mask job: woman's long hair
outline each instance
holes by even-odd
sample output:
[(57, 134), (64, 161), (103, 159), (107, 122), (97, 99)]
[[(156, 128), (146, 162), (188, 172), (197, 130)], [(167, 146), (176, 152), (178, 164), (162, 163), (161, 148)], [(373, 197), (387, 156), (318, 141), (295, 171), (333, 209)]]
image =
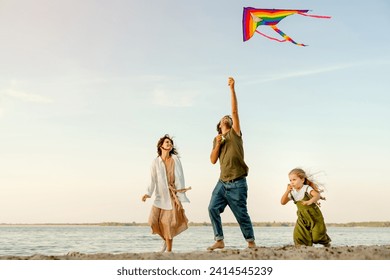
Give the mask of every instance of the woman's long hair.
[(172, 149), (169, 153), (170, 157), (173, 154), (178, 155), (178, 153), (175, 147), (174, 148), (174, 143), (172, 137), (171, 137), (167, 134), (166, 134), (158, 140), (157, 146), (157, 150), (158, 156), (161, 156), (162, 152), (160, 148), (161, 148), (163, 144), (166, 139), (169, 139), (172, 145)]

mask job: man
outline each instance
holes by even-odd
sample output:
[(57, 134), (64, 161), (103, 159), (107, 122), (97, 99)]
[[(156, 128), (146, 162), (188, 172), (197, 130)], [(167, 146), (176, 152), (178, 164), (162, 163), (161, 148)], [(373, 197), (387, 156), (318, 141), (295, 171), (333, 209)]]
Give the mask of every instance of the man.
[(218, 135), (214, 138), (213, 147), (210, 157), (211, 162), (214, 164), (219, 160), (220, 164), (220, 177), (213, 191), (208, 209), (211, 222), (213, 227), (215, 243), (207, 249), (212, 250), (224, 248), (224, 238), (221, 219), (220, 215), (228, 205), (240, 226), (241, 231), (245, 239), (248, 243), (248, 248), (252, 248), (256, 247), (252, 223), (247, 210), (247, 186), (246, 177), (248, 174), (248, 167), (244, 161), (244, 154), (242, 137), (239, 120), (237, 100), (235, 90), (235, 82), (233, 78), (229, 76), (228, 83), (230, 89), (231, 95), (232, 117), (228, 116), (224, 116), (217, 125)]

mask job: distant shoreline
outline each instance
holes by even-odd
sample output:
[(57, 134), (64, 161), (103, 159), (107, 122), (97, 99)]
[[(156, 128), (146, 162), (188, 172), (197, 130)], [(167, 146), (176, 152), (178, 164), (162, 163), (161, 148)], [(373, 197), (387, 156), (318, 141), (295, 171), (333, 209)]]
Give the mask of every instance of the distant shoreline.
[[(3, 226), (148, 226), (148, 223), (141, 223), (133, 222), (129, 223), (111, 222), (102, 222), (100, 223), (30, 223), (0, 223), (0, 227)], [(329, 227), (390, 227), (390, 221), (372, 221), (370, 222), (359, 222), (337, 223), (325, 223)], [(254, 222), (252, 226), (259, 227), (290, 227), (295, 225), (295, 222)], [(188, 226), (211, 226), (211, 224), (207, 222), (190, 222)], [(238, 224), (234, 222), (230, 223), (223, 223), (224, 226), (238, 226)]]

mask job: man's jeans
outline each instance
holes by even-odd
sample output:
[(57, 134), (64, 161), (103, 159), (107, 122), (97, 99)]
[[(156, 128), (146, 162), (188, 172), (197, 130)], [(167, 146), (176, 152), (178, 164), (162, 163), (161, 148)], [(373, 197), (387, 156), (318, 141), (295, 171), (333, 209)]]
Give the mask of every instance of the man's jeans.
[(228, 204), (236, 219), (240, 226), (241, 231), (246, 241), (250, 242), (255, 240), (252, 223), (247, 210), (247, 186), (246, 177), (233, 182), (224, 182), (219, 180), (213, 191), (208, 209), (210, 218), (214, 232), (215, 240), (223, 240), (224, 238), (221, 219), (221, 215)]

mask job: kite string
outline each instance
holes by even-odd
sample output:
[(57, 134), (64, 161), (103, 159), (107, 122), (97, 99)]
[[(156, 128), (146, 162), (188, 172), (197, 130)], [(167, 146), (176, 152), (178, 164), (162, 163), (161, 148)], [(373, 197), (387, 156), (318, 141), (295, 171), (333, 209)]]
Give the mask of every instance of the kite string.
[(309, 15), (302, 12), (298, 12), (298, 14), (309, 17), (320, 18), (326, 18), (328, 19), (332, 17), (328, 16), (314, 15)]

